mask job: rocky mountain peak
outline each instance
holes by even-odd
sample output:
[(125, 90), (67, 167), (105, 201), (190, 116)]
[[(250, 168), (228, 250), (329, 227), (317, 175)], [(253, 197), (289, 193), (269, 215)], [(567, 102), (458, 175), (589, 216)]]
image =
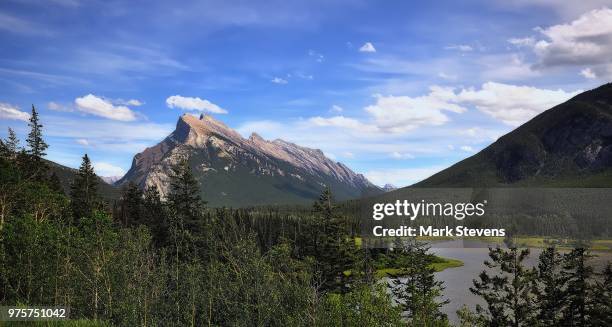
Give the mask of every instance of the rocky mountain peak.
[(355, 198), (367, 194), (378, 194), (380, 190), (361, 175), (354, 172), (344, 165), (333, 161), (326, 157), (321, 150), (308, 148), (289, 142), (281, 140), (268, 141), (256, 133), (251, 134), (249, 138), (245, 138), (225, 124), (209, 115), (194, 116), (186, 113), (178, 119), (176, 130), (160, 143), (143, 151), (135, 156), (131, 169), (117, 184), (121, 184), (132, 181), (144, 188), (155, 185), (162, 195), (167, 194), (169, 178), (172, 166), (184, 158), (188, 159), (196, 176), (200, 179), (204, 198), (213, 204), (232, 205), (242, 205), (284, 203), (294, 203), (306, 200), (316, 199), (323, 187), (330, 186), (339, 199)]

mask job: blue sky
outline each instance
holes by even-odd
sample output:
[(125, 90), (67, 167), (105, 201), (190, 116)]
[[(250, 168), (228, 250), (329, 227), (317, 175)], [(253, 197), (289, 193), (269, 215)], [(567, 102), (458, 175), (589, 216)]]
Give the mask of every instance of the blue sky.
[(329, 157), (342, 162), (378, 184), (408, 185), (472, 154), (540, 112), (580, 92), (612, 80), (612, 1), (432, 1), (424, 4), (407, 1), (180, 1), (81, 1), (77, 0), (23, 1), (4, 0), (0, 4), (0, 133), (3, 137), (10, 126), (23, 138), (27, 130), (27, 113), (32, 103), (39, 109), (49, 145), (48, 158), (71, 167), (78, 167), (82, 153), (89, 153), (99, 175), (119, 175), (128, 170), (134, 154), (160, 141), (172, 131), (181, 113), (210, 113), (247, 137), (253, 131), (268, 139), (281, 138), (303, 145), (322, 149)]

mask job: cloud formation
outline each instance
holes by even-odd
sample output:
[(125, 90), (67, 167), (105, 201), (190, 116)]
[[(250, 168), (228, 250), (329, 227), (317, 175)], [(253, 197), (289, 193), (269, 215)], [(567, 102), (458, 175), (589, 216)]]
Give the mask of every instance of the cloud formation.
[(30, 117), (30, 114), (26, 112), (21, 111), (18, 107), (10, 105), (11, 104), (5, 103), (0, 103), (0, 119), (15, 120), (28, 121)]
[(360, 52), (373, 53), (377, 52), (376, 51), (376, 49), (374, 46), (371, 42), (366, 42), (366, 43), (362, 45), (359, 49)]
[(533, 50), (538, 58), (537, 68), (541, 68), (565, 66), (589, 66), (597, 76), (612, 77), (612, 40), (612, 8), (602, 8), (589, 11), (569, 23), (555, 25), (545, 28), (537, 29), (543, 37), (533, 44)]
[(450, 101), (472, 105), (482, 112), (511, 126), (517, 126), (527, 121), (543, 111), (548, 109), (567, 100), (581, 92), (581, 90), (570, 92), (566, 92), (560, 89), (556, 90), (543, 89), (527, 86), (521, 86), (492, 82), (488, 82), (483, 84), (479, 90), (471, 88), (463, 90), (449, 98)]
[(403, 96), (387, 96), (377, 95), (375, 104), (366, 107), (365, 111), (369, 113), (373, 119), (375, 124), (381, 131), (385, 131), (393, 133), (400, 133), (408, 131), (424, 125), (441, 125), (450, 120), (444, 111), (459, 113), (466, 111), (466, 108), (451, 102), (456, 97), (452, 89), (432, 86), (428, 95), (415, 97)]
[(79, 111), (108, 119), (120, 121), (132, 121), (136, 120), (136, 115), (130, 108), (121, 105), (117, 106), (110, 101), (94, 95), (93, 94), (89, 94), (75, 99), (75, 105)]
[(197, 97), (184, 97), (180, 95), (175, 95), (167, 98), (166, 103), (169, 108), (177, 108), (185, 110), (205, 112), (219, 114), (226, 114), (229, 112), (208, 100)]

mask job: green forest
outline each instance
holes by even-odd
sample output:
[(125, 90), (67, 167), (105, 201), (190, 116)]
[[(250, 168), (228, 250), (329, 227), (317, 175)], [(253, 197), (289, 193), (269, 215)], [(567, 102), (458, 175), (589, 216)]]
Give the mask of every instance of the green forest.
[[(332, 190), (326, 188), (310, 208), (263, 207), (240, 209), (207, 207), (205, 198), (200, 197), (199, 186), (186, 161), (174, 166), (169, 195), (163, 199), (156, 188), (141, 189), (133, 184), (124, 186), (120, 200), (110, 201), (99, 196), (99, 181), (86, 154), (67, 193), (45, 159), (48, 146), (44, 138), (44, 128), (33, 106), (29, 125), (30, 131), (25, 141), (18, 140), (12, 129), (0, 145), (0, 306), (60, 305), (70, 307), (70, 322), (39, 322), (38, 325), (97, 326), (450, 326), (451, 322), (441, 309), (446, 304), (444, 283), (435, 279), (436, 269), (453, 261), (433, 255), (428, 245), (416, 240), (396, 240), (392, 250), (361, 247), (356, 240), (359, 225), (333, 202)], [(596, 271), (589, 263), (591, 256), (588, 249), (580, 248), (562, 252), (554, 248), (545, 249), (539, 257), (537, 266), (529, 267), (524, 263), (531, 251), (510, 246), (489, 249), (489, 257), (469, 291), (483, 299), (485, 306), (465, 307), (458, 311), (459, 326), (612, 326), (612, 266)], [(6, 326), (25, 324), (7, 321)]]

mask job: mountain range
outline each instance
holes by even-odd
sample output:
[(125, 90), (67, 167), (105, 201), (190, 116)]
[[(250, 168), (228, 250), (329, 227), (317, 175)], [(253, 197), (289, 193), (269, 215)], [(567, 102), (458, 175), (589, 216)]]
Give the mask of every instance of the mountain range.
[(338, 200), (343, 200), (382, 193), (382, 189), (369, 182), (363, 175), (357, 174), (341, 163), (330, 160), (321, 150), (304, 147), (279, 139), (269, 141), (254, 133), (248, 138), (244, 138), (238, 133), (221, 122), (208, 115), (198, 117), (185, 113), (178, 120), (175, 131), (158, 144), (148, 148), (134, 157), (131, 168), (115, 185), (120, 186), (132, 182), (143, 188), (155, 185), (163, 196), (168, 194), (169, 180), (172, 173), (171, 168), (183, 159), (187, 160), (200, 185), (202, 196), (211, 206), (245, 206), (267, 204), (297, 204), (311, 202), (318, 197), (324, 187), (329, 186)]

